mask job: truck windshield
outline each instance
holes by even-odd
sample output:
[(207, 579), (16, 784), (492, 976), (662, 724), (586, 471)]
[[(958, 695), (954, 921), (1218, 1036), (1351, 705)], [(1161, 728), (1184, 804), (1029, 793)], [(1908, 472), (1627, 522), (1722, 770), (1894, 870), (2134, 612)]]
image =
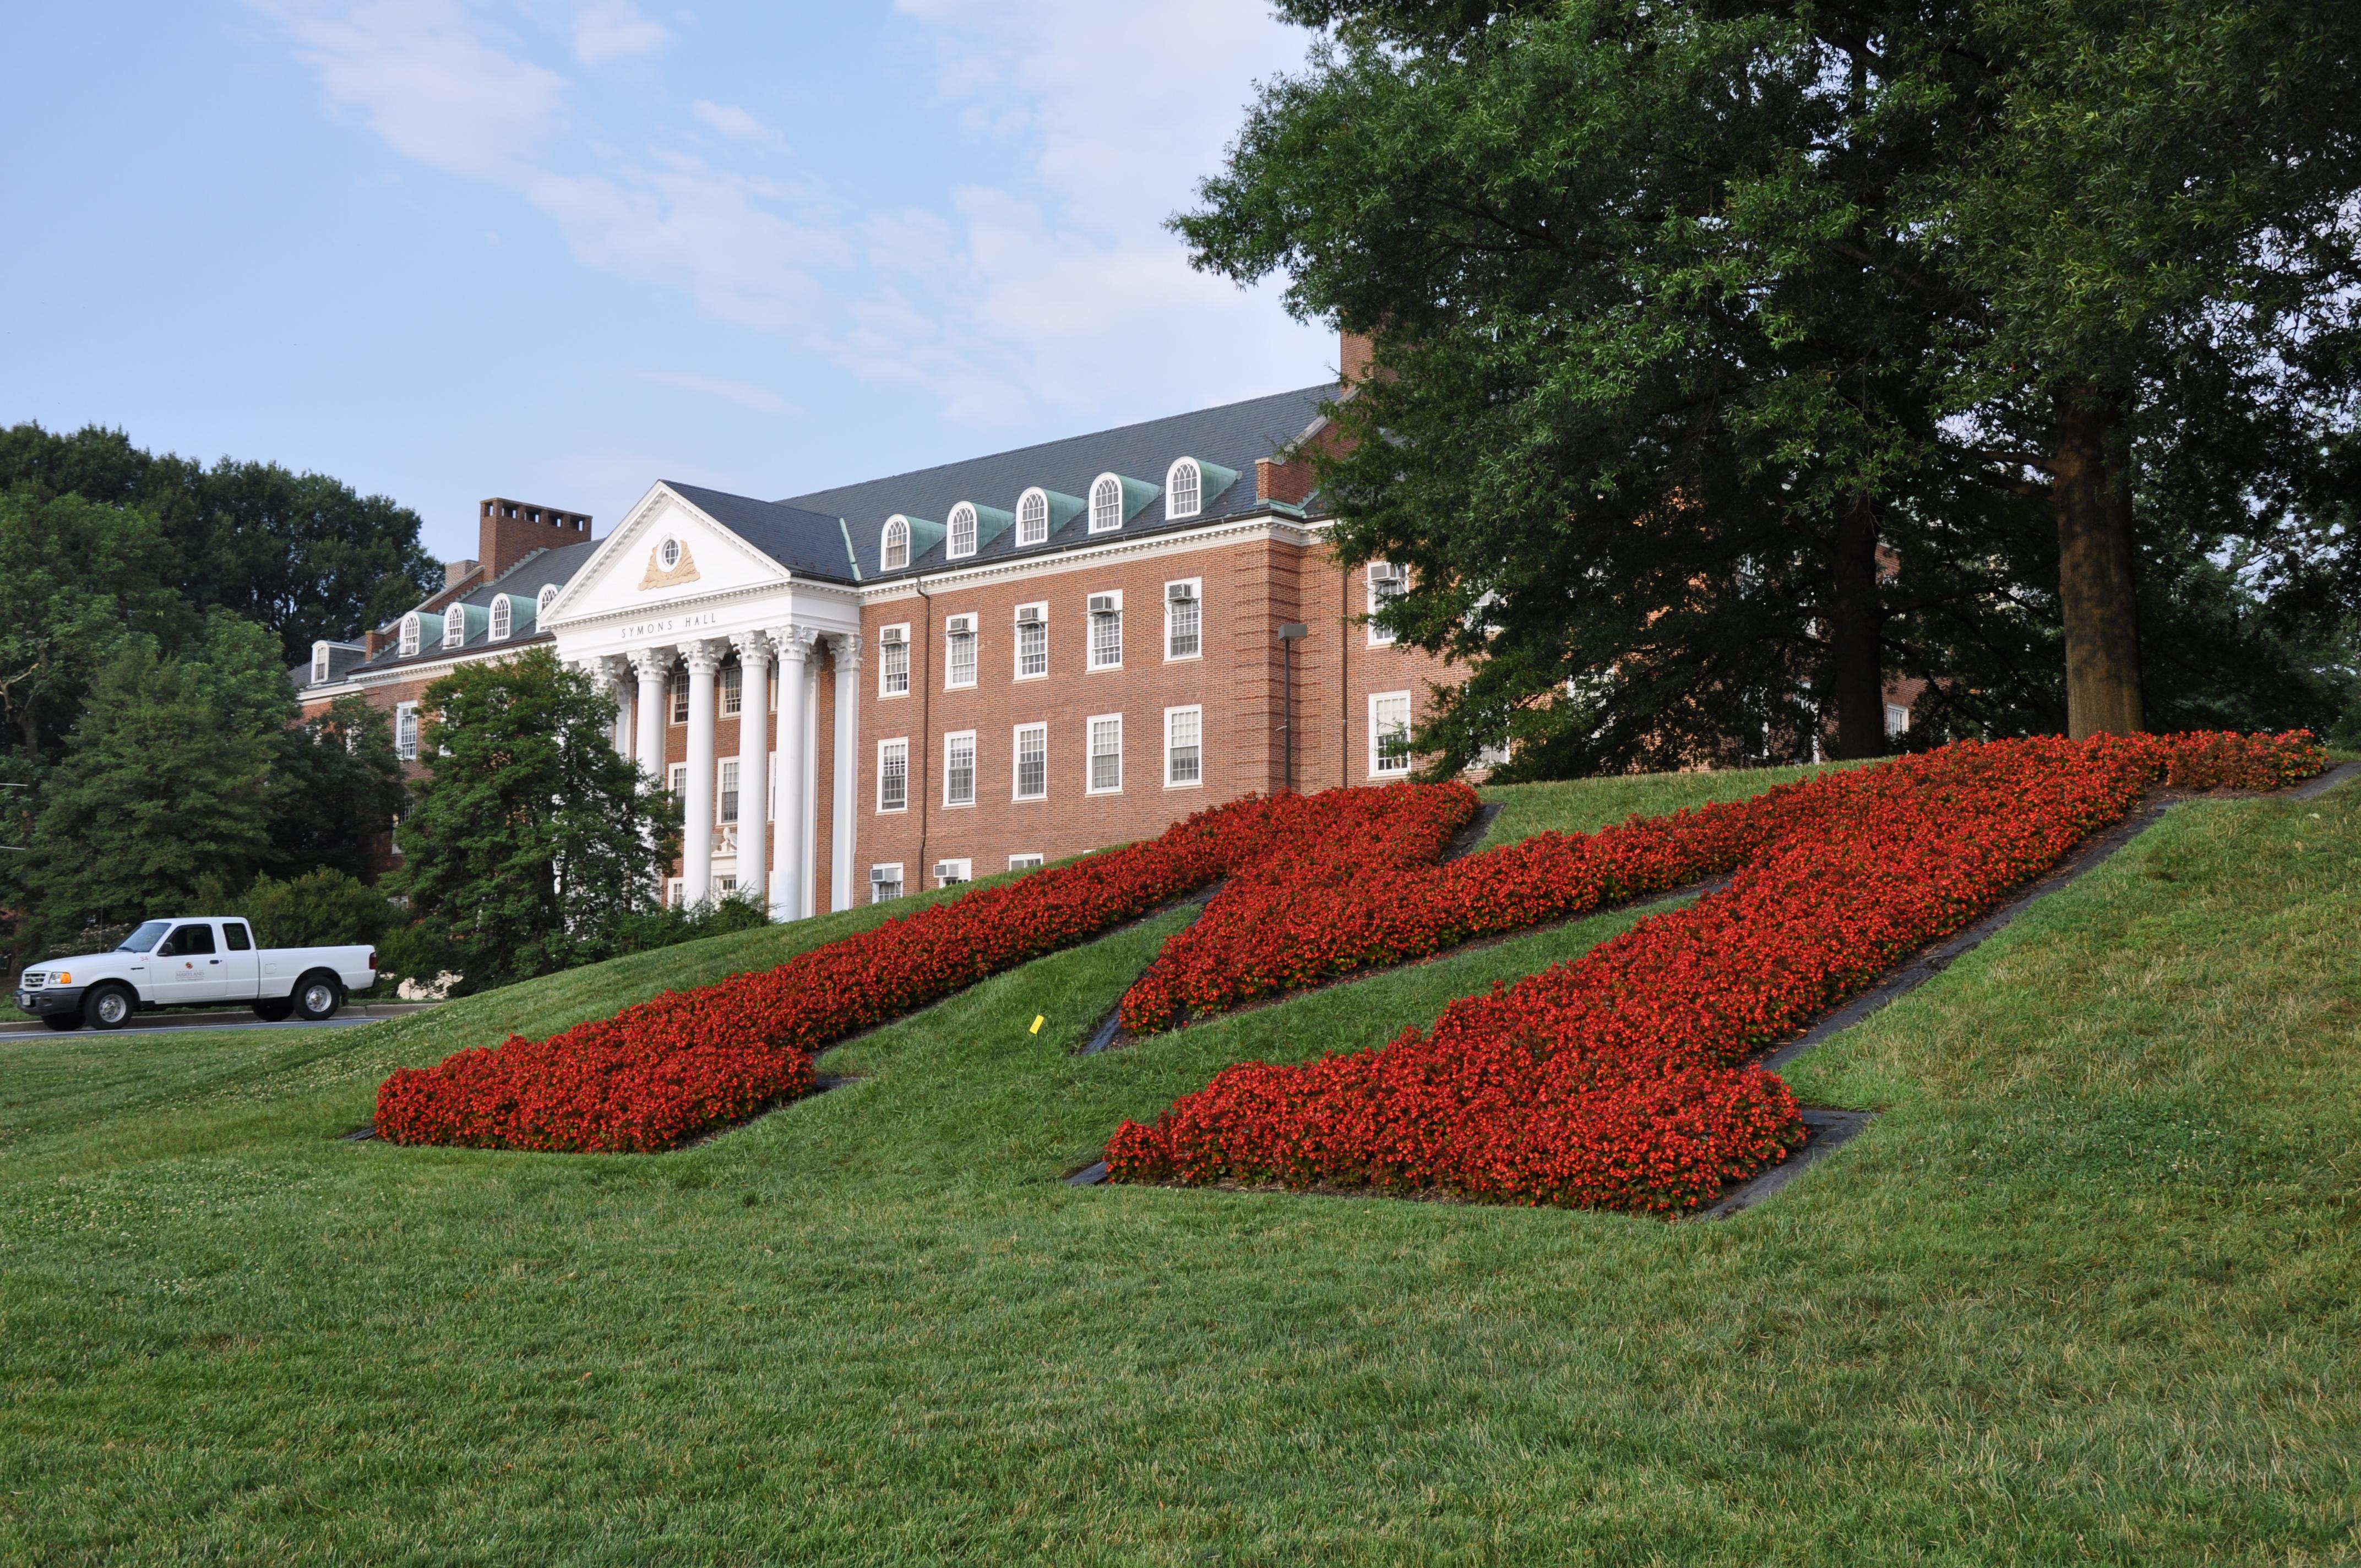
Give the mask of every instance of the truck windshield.
[(170, 927), (170, 922), (164, 920), (149, 920), (142, 924), (121, 943), (117, 950), (144, 953), (150, 951)]

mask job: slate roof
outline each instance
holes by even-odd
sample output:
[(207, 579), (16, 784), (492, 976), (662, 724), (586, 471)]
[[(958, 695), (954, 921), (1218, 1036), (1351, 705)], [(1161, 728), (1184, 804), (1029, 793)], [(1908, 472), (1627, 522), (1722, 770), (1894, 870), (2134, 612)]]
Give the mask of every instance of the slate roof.
[[(534, 601), (544, 586), (566, 584), (602, 542), (595, 540), (538, 550), (529, 554), (491, 583), (480, 584), (442, 608), (445, 613), (455, 605), (489, 606), (496, 594), (509, 594)], [(407, 666), (429, 663), (461, 652), (480, 650), (489, 644), (488, 614), (486, 630), (469, 637), (462, 649), (445, 649), (438, 641), (421, 647), (420, 652), (405, 658), (400, 656), (398, 639), (374, 658), (335, 670), (334, 678), (340, 681), (352, 674), (373, 674)], [(503, 640), (499, 646), (529, 646), (550, 637), (536, 625), (530, 632)]]
[(882, 571), (880, 543), (884, 521), (897, 512), (941, 524), (960, 500), (1013, 512), (1023, 491), (1033, 485), (1084, 499), (1095, 477), (1110, 471), (1157, 486), (1160, 495), (1115, 534), (1087, 535), (1087, 510), (1039, 544), (1017, 548), (1013, 527), (960, 564), (1053, 552), (1085, 540), (1098, 542), (1169, 526), (1161, 489), (1170, 463), (1186, 455), (1237, 472), (1239, 477), (1222, 495), (1203, 497), (1202, 512), (1180, 524), (1189, 526), (1262, 509), (1254, 493), (1255, 460), (1275, 456), (1318, 420), (1321, 403), (1335, 399), (1336, 384), (1328, 383), (791, 498), (779, 504), (847, 520), (864, 582), (895, 578), (944, 566), (943, 543), (929, 548), (903, 571)]
[(797, 576), (846, 583), (854, 581), (843, 526), (837, 513), (807, 510), (785, 502), (768, 502), (668, 480), (662, 482), (715, 521)]

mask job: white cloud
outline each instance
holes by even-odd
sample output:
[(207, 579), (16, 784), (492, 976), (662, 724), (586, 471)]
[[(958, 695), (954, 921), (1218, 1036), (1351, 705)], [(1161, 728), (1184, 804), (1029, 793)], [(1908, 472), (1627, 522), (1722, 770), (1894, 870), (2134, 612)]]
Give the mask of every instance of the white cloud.
[(712, 397), (765, 413), (783, 414), (789, 407), (784, 399), (765, 388), (745, 381), (676, 371), (642, 370), (639, 378), (662, 386)]
[(581, 6), (574, 21), (574, 51), (582, 64), (594, 68), (656, 53), (671, 42), (672, 34), (663, 26), (641, 16), (629, 0), (603, 0)]
[[(1252, 89), (1246, 61), (1269, 72), (1301, 60), (1304, 37), (1268, 17), (1259, 0), (897, 0), (897, 9), (934, 60), (939, 111), (1006, 147), (1007, 179), (950, 191), (795, 184), (729, 166), (728, 159), (785, 144), (748, 110), (699, 97), (689, 108), (719, 161), (665, 149), (661, 126), (595, 126), (574, 101), (585, 88), (529, 56), (531, 41), (503, 28), (501, 0), (247, 0), (280, 25), (337, 111), (362, 121), (405, 158), (507, 190), (557, 225), (583, 264), (684, 294), (711, 318), (790, 338), (862, 378), (914, 387), (957, 419), (998, 425), (1046, 408), (1137, 411), (1146, 386), (1163, 408), (1222, 400), (1316, 378), (1327, 345), (1280, 320), (1268, 291), (1247, 293), (1193, 271), (1162, 223), (1219, 160)], [(585, 66), (653, 55), (672, 37), (622, 0), (596, 0), (546, 16)], [(729, 396), (713, 384), (680, 389)]]
[(690, 104), (690, 112), (698, 120), (715, 132), (732, 140), (772, 146), (782, 145), (784, 139), (752, 113), (741, 107), (721, 104), (698, 98)]

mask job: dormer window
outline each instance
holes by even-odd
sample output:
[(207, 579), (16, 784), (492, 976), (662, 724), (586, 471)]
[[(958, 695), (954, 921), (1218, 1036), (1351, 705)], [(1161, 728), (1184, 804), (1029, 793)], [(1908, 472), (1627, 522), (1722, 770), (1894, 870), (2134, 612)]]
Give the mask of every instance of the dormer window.
[(442, 646), (446, 651), (464, 648), (466, 642), (467, 618), (463, 606), (453, 606), (450, 613), (446, 616)]
[(400, 657), (416, 656), (422, 650), (422, 619), (418, 612), (410, 612), (401, 620), (398, 646)]
[(544, 623), (560, 591), (560, 585), (549, 584), (541, 588), (536, 598), (536, 626)]
[(1168, 472), (1166, 517), (1171, 521), (1195, 517), (1202, 510), (1202, 472), (1194, 458), (1183, 457), (1173, 463)]
[(312, 663), (311, 685), (324, 685), (330, 677), (330, 644), (324, 641), (318, 641), (313, 644)]
[(907, 521), (898, 516), (888, 520), (884, 528), (881, 554), (882, 569), (888, 571), (899, 570), (908, 567), (910, 554), (910, 534)]
[(961, 558), (973, 555), (977, 549), (978, 516), (976, 509), (972, 503), (962, 502), (952, 508), (948, 519), (948, 538), (946, 555), (951, 558)]
[(1036, 545), (1046, 542), (1049, 532), (1049, 507), (1047, 493), (1038, 487), (1026, 491), (1020, 499), (1017, 509), (1016, 542), (1019, 546)]
[(1115, 530), (1124, 522), (1123, 487), (1119, 478), (1111, 474), (1096, 479), (1091, 491), (1089, 532), (1095, 533)]
[(509, 597), (502, 594), (494, 599), (489, 615), (489, 640), (493, 641), (505, 641), (511, 637), (513, 626), (513, 613)]

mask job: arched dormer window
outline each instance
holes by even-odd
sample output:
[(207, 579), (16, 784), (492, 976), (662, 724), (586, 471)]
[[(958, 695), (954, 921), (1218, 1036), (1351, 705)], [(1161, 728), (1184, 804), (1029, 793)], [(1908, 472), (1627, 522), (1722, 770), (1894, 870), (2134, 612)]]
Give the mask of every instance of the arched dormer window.
[(401, 622), (398, 645), (399, 656), (405, 657), (414, 656), (422, 651), (422, 623), (420, 615), (414, 611), (405, 615)]
[(946, 555), (951, 559), (973, 555), (977, 551), (978, 516), (976, 509), (972, 503), (961, 502), (952, 509), (947, 520), (948, 534)]
[(1175, 461), (1168, 471), (1166, 485), (1166, 517), (1170, 520), (1181, 520), (1197, 516), (1202, 508), (1202, 472), (1195, 459), (1185, 456)]
[(1020, 546), (1039, 544), (1046, 542), (1049, 530), (1049, 507), (1047, 493), (1038, 487), (1027, 490), (1019, 499), (1016, 515), (1016, 543)]
[(909, 564), (910, 549), (909, 527), (906, 520), (898, 516), (888, 520), (883, 531), (881, 555), (882, 569), (890, 571), (906, 568)]
[(1089, 532), (1095, 533), (1118, 529), (1124, 521), (1124, 493), (1120, 479), (1113, 475), (1099, 477), (1091, 490)]
[(506, 641), (511, 636), (513, 626), (513, 614), (509, 596), (501, 595), (495, 598), (489, 613), (489, 638), (492, 641)]
[(546, 618), (560, 591), (560, 585), (549, 583), (540, 589), (536, 598), (536, 627), (545, 623)]
[(454, 605), (446, 614), (442, 646), (446, 651), (464, 648), (467, 637), (467, 619), (464, 606)]

